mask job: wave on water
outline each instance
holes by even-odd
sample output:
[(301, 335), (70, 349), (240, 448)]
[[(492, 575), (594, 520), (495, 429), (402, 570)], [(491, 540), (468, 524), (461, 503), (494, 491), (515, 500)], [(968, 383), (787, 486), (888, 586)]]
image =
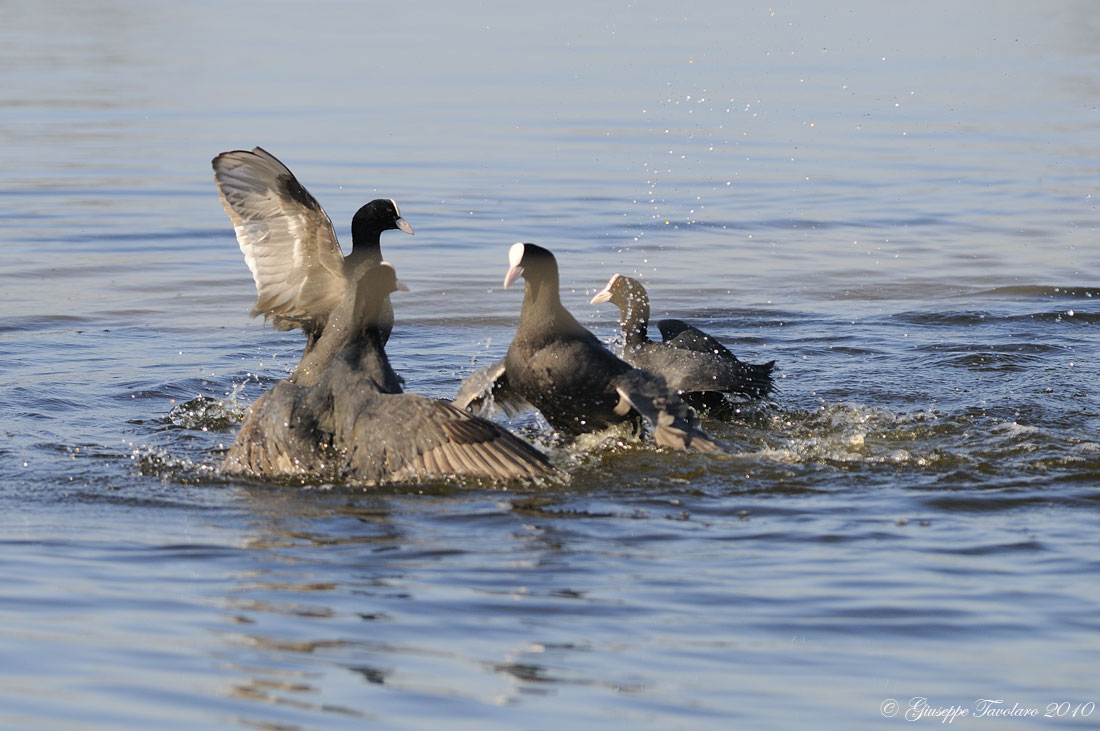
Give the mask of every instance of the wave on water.
[(1060, 323), (1088, 325), (1100, 323), (1100, 312), (1087, 312), (1069, 308), (1052, 311), (1000, 313), (989, 311), (946, 311), (942, 312), (908, 311), (895, 314), (891, 318), (901, 323), (925, 326), (939, 327), (950, 326), (962, 327), (979, 326), (995, 326), (999, 324), (1026, 323)]
[(939, 458), (934, 452), (928, 451), (922, 455), (916, 455), (897, 440), (888, 439), (885, 435), (898, 429), (900, 424), (910, 420), (915, 422), (934, 421), (937, 417), (933, 411), (919, 412), (910, 416), (900, 416), (887, 409), (855, 404), (828, 404), (815, 411), (778, 411), (772, 417), (769, 431), (770, 445), (749, 454), (766, 459), (786, 463), (812, 463), (839, 464), (859, 462), (898, 463), (912, 463), (922, 466)]
[[(723, 421), (704, 419), (703, 428), (726, 445), (729, 454), (743, 467), (745, 460), (775, 464), (825, 466), (847, 471), (859, 466), (880, 466), (977, 482), (1016, 480), (1025, 474), (1048, 476), (1053, 470), (1091, 477), (1100, 474), (1100, 444), (1053, 428), (1005, 418), (1005, 414), (974, 409), (952, 412), (933, 407), (906, 412), (851, 402), (824, 404), (815, 409), (791, 409), (769, 405), (745, 409)], [(566, 440), (537, 419), (526, 418), (508, 424), (509, 428), (544, 451), (566, 475), (583, 474), (582, 483), (614, 481), (623, 484), (677, 474), (713, 471), (716, 478), (726, 470), (712, 456), (663, 450), (624, 425)], [(130, 457), (141, 474), (185, 483), (231, 481), (219, 474), (219, 449), (210, 441), (218, 436), (208, 433), (200, 444), (169, 437), (169, 444), (135, 446)], [(167, 431), (224, 432), (240, 421), (245, 409), (236, 399), (225, 400), (200, 397), (173, 408)], [(487, 486), (479, 481), (445, 479), (422, 482), (429, 487)], [(291, 483), (300, 486), (308, 484), (296, 479)]]
[(998, 415), (981, 412), (949, 413), (933, 408), (904, 413), (853, 403), (832, 403), (813, 411), (776, 411), (767, 430), (756, 432), (767, 444), (744, 452), (743, 456), (790, 464), (822, 464), (843, 468), (855, 465), (888, 465), (925, 470), (968, 474), (971, 480), (984, 481), (1018, 477), (1023, 474), (1045, 475), (1052, 469), (1070, 469), (1086, 477), (1100, 473), (1100, 445), (1086, 438), (1070, 437), (1042, 426), (1006, 421)]
[(993, 345), (947, 344), (931, 346), (923, 346), (919, 350), (936, 354), (936, 362), (941, 365), (964, 368), (972, 371), (1009, 372), (1021, 371), (1039, 366), (1046, 360), (1037, 349), (1012, 345), (999, 346)]
[(1044, 285), (1013, 285), (1011, 286), (1002, 286), (967, 294), (966, 297), (1021, 299), (1087, 299), (1100, 298), (1100, 288), (1072, 286), (1068, 287)]
[[(924, 485), (965, 479), (977, 484), (1002, 483), (1030, 474), (1046, 476), (1058, 470), (1067, 476), (1100, 474), (1100, 448), (1080, 433), (1049, 422), (1049, 411), (1061, 403), (1048, 404), (1042, 413), (989, 407), (990, 411), (949, 401), (907, 412), (897, 402), (886, 406), (851, 401), (839, 393), (814, 407), (785, 406), (787, 398), (760, 403), (738, 403), (722, 418), (703, 418), (703, 428), (727, 447), (728, 456), (716, 458), (692, 453), (674, 454), (624, 426), (568, 440), (561, 438), (534, 412), (494, 419), (547, 453), (558, 468), (575, 479), (573, 490), (612, 483), (622, 485), (678, 482), (681, 475), (695, 475), (689, 481), (714, 487), (727, 483), (728, 470), (756, 461), (767, 474), (777, 465), (802, 465), (848, 471), (870, 467), (869, 475), (888, 476), (891, 481)], [(224, 398), (202, 395), (174, 405), (160, 421), (155, 444), (134, 448), (131, 457), (141, 475), (186, 483), (231, 481), (220, 474), (218, 465), (248, 407), (246, 388), (257, 385), (249, 380), (228, 384)], [(922, 361), (930, 359), (970, 370), (1025, 371), (1062, 352), (1066, 346), (1035, 342), (976, 343), (961, 341), (918, 345)], [(416, 485), (429, 490), (482, 485), (460, 480), (437, 480)], [(904, 313), (899, 316), (923, 316), (927, 313)], [(983, 403), (994, 395), (983, 391)]]

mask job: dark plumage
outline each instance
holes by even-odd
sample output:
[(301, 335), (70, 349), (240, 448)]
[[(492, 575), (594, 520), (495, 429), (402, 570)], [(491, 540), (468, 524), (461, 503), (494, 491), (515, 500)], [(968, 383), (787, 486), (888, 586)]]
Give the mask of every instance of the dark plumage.
[(654, 426), (654, 438), (660, 445), (709, 451), (721, 449), (698, 428), (694, 412), (668, 387), (662, 377), (637, 370), (611, 353), (594, 335), (579, 324), (560, 302), (557, 262), (551, 252), (533, 244), (516, 243), (509, 252), (509, 270), (503, 283), (506, 288), (522, 275), (525, 280), (525, 292), (519, 324), (505, 359), (470, 376), (455, 399), (456, 406), (467, 408), (486, 401), (490, 392), (494, 403), (508, 410), (528, 405), (538, 409), (555, 429), (570, 436), (595, 431), (622, 421), (642, 416)]
[(449, 402), (401, 392), (400, 382), (384, 351), (381, 320), (390, 292), (403, 288), (389, 263), (372, 264), (360, 264), (355, 289), (332, 312), (323, 333), (312, 350), (304, 356), (292, 375), (261, 396), (248, 410), (239, 433), (223, 464), (225, 472), (270, 478), (287, 478), (370, 484), (458, 476), (498, 479), (533, 478), (556, 473), (544, 455), (500, 426), (456, 408)]
[[(222, 153), (212, 160), (216, 183), (223, 206), (234, 225), (238, 243), (256, 283), (258, 298), (250, 314), (273, 320), (276, 329), (286, 330), (301, 327), (307, 338), (307, 353), (323, 332), (328, 315), (342, 302), (351, 279), (349, 274), (363, 263), (381, 263), (380, 234), (396, 228), (412, 235), (414, 229), (401, 217), (394, 200), (376, 199), (362, 206), (352, 219), (352, 252), (344, 258), (331, 222), (317, 201), (279, 160), (258, 146), (251, 151), (239, 150)], [(380, 322), (384, 343), (388, 338), (393, 322), (392, 306), (386, 301)]]
[(664, 376), (669, 386), (682, 394), (687, 401), (698, 408), (724, 403), (723, 393), (734, 393), (753, 398), (765, 398), (773, 389), (772, 373), (774, 361), (762, 364), (752, 364), (741, 361), (721, 343), (706, 333), (680, 320), (667, 319), (656, 322), (664, 342), (652, 342), (648, 336), (650, 309), (648, 294), (641, 283), (630, 277), (614, 274), (604, 288), (591, 299), (590, 304), (610, 302), (618, 307), (624, 340), (623, 358), (633, 366)]

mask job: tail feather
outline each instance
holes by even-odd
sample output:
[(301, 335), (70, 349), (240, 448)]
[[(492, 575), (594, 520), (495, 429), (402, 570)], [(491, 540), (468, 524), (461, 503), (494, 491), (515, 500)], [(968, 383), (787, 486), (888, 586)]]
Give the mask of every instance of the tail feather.
[(621, 400), (615, 411), (623, 414), (632, 407), (653, 425), (655, 441), (661, 445), (679, 449), (692, 449), (703, 452), (719, 452), (723, 449), (698, 427), (697, 417), (693, 410), (678, 397), (668, 386), (664, 378), (638, 369), (633, 369), (612, 380)]
[(752, 398), (764, 398), (774, 391), (775, 387), (772, 374), (776, 362), (774, 360), (761, 364), (755, 364), (738, 361), (742, 369), (742, 377), (739, 381), (737, 391)]

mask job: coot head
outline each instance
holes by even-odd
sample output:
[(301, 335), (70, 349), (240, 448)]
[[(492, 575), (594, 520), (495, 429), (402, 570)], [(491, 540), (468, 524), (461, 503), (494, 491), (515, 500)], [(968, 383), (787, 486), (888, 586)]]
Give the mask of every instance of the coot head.
[(534, 244), (521, 242), (513, 245), (509, 251), (509, 268), (503, 283), (504, 288), (509, 288), (521, 275), (529, 284), (552, 281), (556, 284), (558, 276), (558, 269), (555, 257), (549, 250)]
[(414, 231), (410, 224), (402, 218), (396, 203), (391, 199), (376, 199), (362, 206), (353, 217), (352, 224), (353, 239), (371, 235), (378, 236), (382, 231), (398, 229), (412, 235)]
[(596, 294), (589, 302), (593, 305), (609, 302), (623, 309), (633, 300), (639, 300), (643, 298), (648, 302), (648, 296), (643, 285), (635, 279), (616, 273), (609, 280), (605, 288)]

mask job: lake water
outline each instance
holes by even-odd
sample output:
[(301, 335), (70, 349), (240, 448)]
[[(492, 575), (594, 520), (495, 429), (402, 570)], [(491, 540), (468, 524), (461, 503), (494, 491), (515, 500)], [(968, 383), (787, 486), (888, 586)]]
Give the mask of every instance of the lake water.
[[(1100, 15), (1092, 2), (854, 3), (823, 10), (818, 3), (471, 4), (57, 2), (0, 5), (0, 418), (0, 726), (15, 728), (678, 728), (904, 727), (906, 714), (963, 708), (952, 725), (966, 728), (1097, 727), (1100, 696), (1100, 256)], [(397, 325), (388, 352), (410, 391), (450, 398), (466, 374), (505, 352), (523, 295), (500, 287), (513, 241), (535, 241), (558, 253), (565, 305), (611, 343), (615, 312), (586, 302), (614, 271), (642, 276), (658, 313), (692, 319), (750, 361), (776, 360), (780, 388), (772, 400), (705, 427), (729, 448), (724, 456), (555, 443), (532, 414), (511, 422), (572, 475), (567, 485), (500, 488), (441, 483), (372, 489), (286, 487), (227, 480), (215, 469), (245, 407), (295, 365), (302, 339), (247, 318), (255, 290), (211, 181), (214, 154), (259, 144), (278, 155), (325, 206), (346, 244), (351, 214), (370, 197), (395, 197), (417, 235), (386, 234), (382, 248), (412, 292), (394, 294)], [(992, 717), (1014, 705), (1039, 717)]]

